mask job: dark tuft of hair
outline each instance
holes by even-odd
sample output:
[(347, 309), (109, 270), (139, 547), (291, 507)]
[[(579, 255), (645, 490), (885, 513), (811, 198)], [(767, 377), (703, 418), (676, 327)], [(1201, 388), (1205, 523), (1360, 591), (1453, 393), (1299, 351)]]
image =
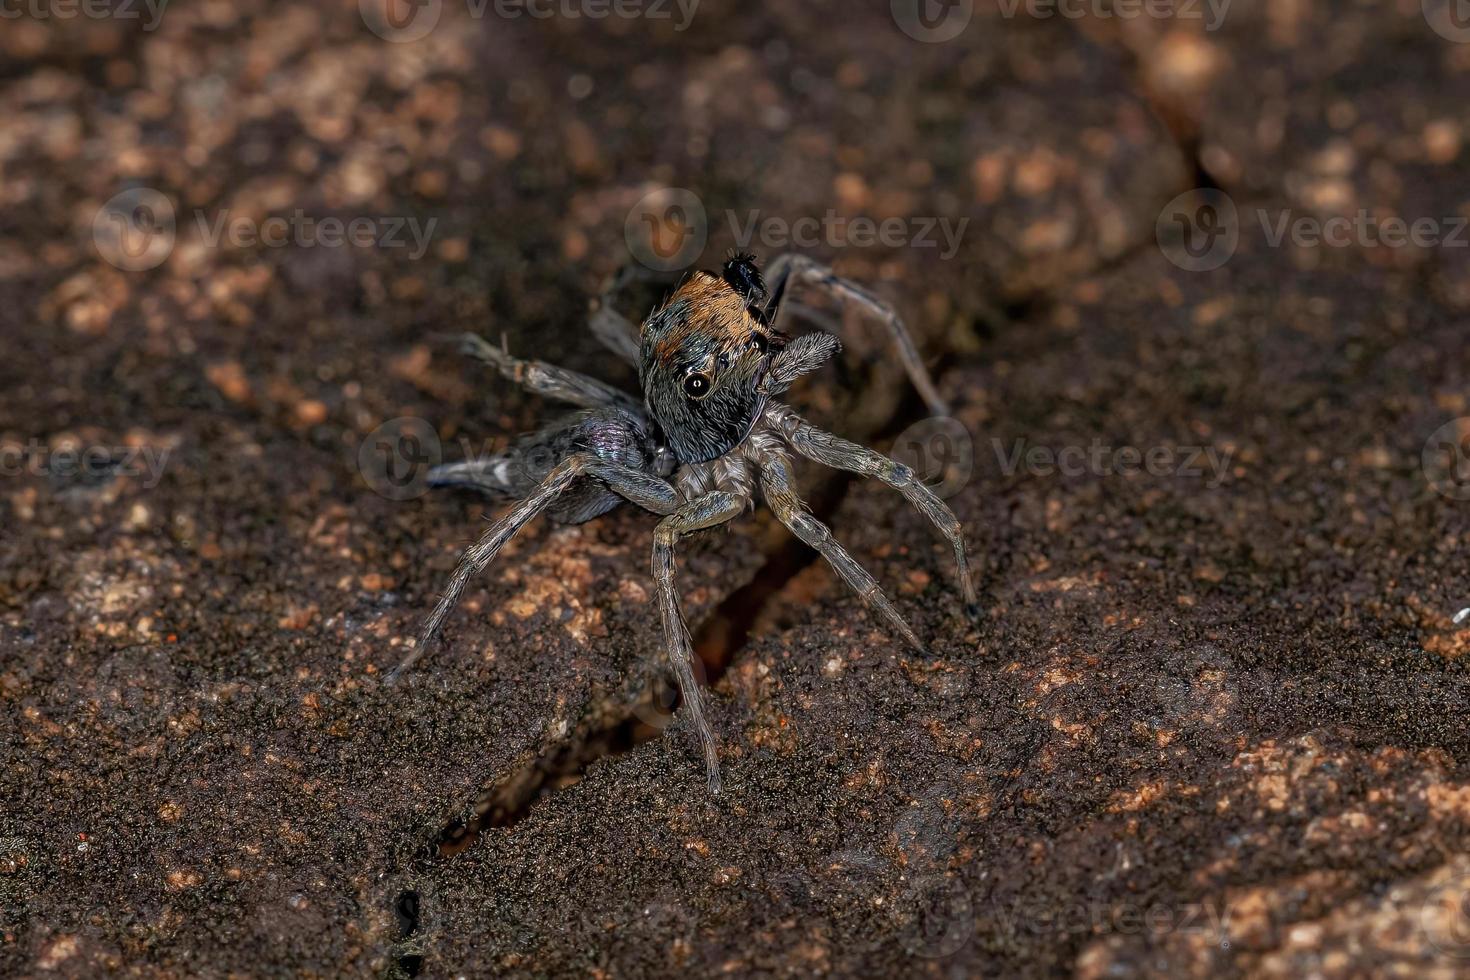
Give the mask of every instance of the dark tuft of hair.
[(741, 252), (732, 254), (725, 263), (723, 269), (723, 278), (730, 285), (751, 305), (759, 304), (766, 297), (766, 286), (754, 254)]

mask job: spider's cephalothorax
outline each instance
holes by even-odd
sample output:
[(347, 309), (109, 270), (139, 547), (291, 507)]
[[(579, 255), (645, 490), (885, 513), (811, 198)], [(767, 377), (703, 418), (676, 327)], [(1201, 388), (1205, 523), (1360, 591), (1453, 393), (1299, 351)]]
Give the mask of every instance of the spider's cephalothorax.
[(462, 339), (464, 349), (531, 391), (581, 407), (582, 411), (520, 440), (506, 452), (436, 468), (430, 476), (433, 485), (467, 487), (516, 502), (465, 554), (410, 657), (389, 676), (394, 680), (426, 650), (473, 576), (488, 565), (515, 533), (542, 511), (569, 523), (587, 520), (626, 500), (663, 517), (654, 534), (652, 571), (666, 646), (682, 695), (682, 711), (703, 744), (710, 790), (720, 791), (718, 754), (692, 667), (694, 653), (674, 584), (674, 548), (681, 536), (726, 523), (750, 506), (756, 487), (776, 517), (800, 539), (818, 551), (844, 581), (909, 644), (922, 651), (920, 641), (876, 582), (801, 503), (793, 484), (789, 463), (793, 454), (891, 485), (936, 526), (953, 547), (961, 592), (971, 612), (976, 598), (960, 525), (946, 505), (904, 465), (811, 425), (774, 399), (841, 349), (835, 337), (815, 332), (789, 340), (775, 328), (781, 299), (788, 286), (803, 283), (874, 312), (888, 326), (912, 380), (936, 415), (947, 412), (897, 315), (860, 287), (799, 256), (781, 256), (772, 263), (770, 292), (752, 255), (735, 255), (720, 274), (695, 272), (637, 329), (604, 302), (592, 321), (593, 331), (601, 341), (639, 370), (643, 398), (638, 399), (594, 379), (544, 363), (517, 359), (471, 334)]
[(742, 255), (727, 261), (723, 277), (697, 271), (645, 321), (641, 333), (639, 374), (649, 410), (681, 463), (704, 462), (726, 454), (748, 436), (769, 398), (762, 386), (774, 358), (785, 342), (771, 330), (760, 303), (765, 299), (765, 286), (751, 257)]

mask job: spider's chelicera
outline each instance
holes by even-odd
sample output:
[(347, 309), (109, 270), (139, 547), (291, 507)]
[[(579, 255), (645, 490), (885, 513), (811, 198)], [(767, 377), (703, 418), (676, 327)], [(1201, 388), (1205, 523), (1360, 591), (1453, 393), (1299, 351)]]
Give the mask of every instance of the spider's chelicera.
[[(472, 578), (488, 566), (512, 536), (543, 510), (560, 522), (583, 523), (627, 501), (663, 517), (654, 534), (652, 569), (667, 651), (680, 688), (681, 710), (702, 741), (711, 793), (720, 791), (716, 743), (703, 714), (701, 694), (693, 671), (693, 647), (675, 589), (675, 546), (682, 536), (729, 522), (752, 504), (756, 487), (779, 521), (824, 557), (837, 574), (921, 654), (924, 646), (879, 586), (800, 501), (791, 474), (792, 454), (889, 484), (934, 524), (953, 546), (961, 592), (971, 612), (976, 598), (960, 523), (946, 506), (906, 465), (817, 428), (774, 399), (840, 351), (840, 341), (826, 333), (810, 333), (790, 339), (776, 328), (778, 312), (788, 285), (805, 284), (867, 309), (887, 325), (911, 379), (936, 415), (947, 413), (898, 315), (868, 292), (802, 256), (784, 255), (772, 261), (770, 290), (753, 256), (741, 254), (727, 260), (720, 275), (696, 271), (638, 328), (615, 312), (606, 297), (592, 320), (593, 331), (603, 343), (638, 369), (644, 397), (640, 400), (592, 378), (544, 363), (518, 359), (472, 334), (462, 338), (463, 349), (534, 393), (581, 407), (579, 412), (520, 440), (506, 453), (434, 468), (429, 484), (467, 488), (518, 501), (466, 551), (411, 655), (389, 678), (393, 680), (426, 651)], [(523, 465), (529, 457), (550, 461), (549, 469)]]

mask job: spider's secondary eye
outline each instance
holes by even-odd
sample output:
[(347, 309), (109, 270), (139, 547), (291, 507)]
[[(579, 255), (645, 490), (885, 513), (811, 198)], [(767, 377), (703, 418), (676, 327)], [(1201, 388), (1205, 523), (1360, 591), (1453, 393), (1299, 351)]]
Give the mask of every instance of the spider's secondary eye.
[(752, 333), (748, 343), (755, 347), (763, 354), (768, 353), (769, 349), (769, 342), (765, 335), (758, 333)]
[(711, 380), (707, 374), (695, 373), (686, 377), (684, 381), (684, 387), (687, 394), (693, 399), (701, 399), (707, 396), (712, 389)]

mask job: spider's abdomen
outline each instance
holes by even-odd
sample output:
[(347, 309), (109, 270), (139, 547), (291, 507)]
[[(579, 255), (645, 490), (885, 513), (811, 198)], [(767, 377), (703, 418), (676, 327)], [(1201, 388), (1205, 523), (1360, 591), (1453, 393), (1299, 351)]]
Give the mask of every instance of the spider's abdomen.
[[(606, 462), (654, 473), (657, 450), (644, 419), (615, 405), (604, 408), (577, 412), (536, 431), (520, 436), (510, 448), (493, 456), (437, 467), (430, 473), (430, 485), (463, 487), (502, 497), (522, 498), (535, 490), (555, 466), (574, 453), (591, 453)], [(612, 509), (624, 500), (601, 481), (590, 476), (577, 481), (547, 512), (553, 519), (566, 523), (583, 523)]]

